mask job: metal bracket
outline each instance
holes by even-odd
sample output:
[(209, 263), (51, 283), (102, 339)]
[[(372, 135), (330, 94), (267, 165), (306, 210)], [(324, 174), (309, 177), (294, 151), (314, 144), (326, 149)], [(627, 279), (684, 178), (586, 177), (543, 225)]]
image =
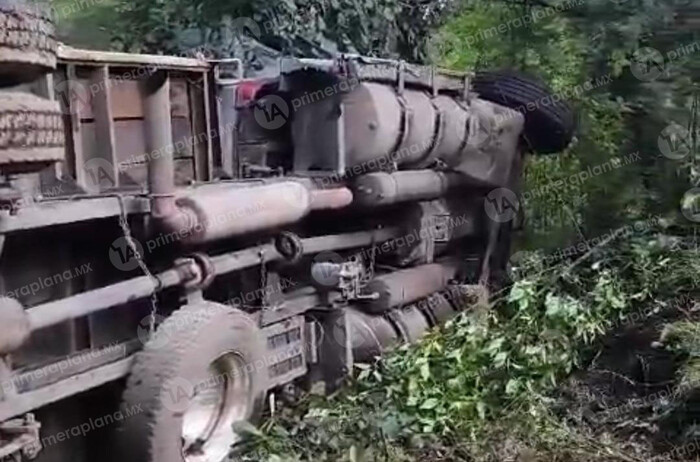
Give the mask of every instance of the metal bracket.
[(4, 460), (11, 457), (19, 461), (23, 457), (30, 460), (35, 459), (39, 454), (42, 448), (39, 433), (41, 427), (40, 423), (36, 421), (33, 414), (27, 414), (22, 418), (10, 420), (0, 424), (0, 460)]
[(0, 356), (0, 401), (8, 401), (17, 395), (15, 384), (11, 379), (12, 377), (12, 371), (9, 365), (8, 355), (4, 357)]
[(430, 68), (431, 78), (430, 76), (431, 83), (432, 97), (434, 98), (438, 96), (439, 94), (439, 89), (437, 83), (437, 72), (435, 66), (431, 66)]
[(351, 261), (341, 264), (339, 273), (340, 279), (338, 287), (340, 289), (343, 299), (347, 301), (357, 301), (355, 302), (378, 300), (379, 294), (375, 292), (371, 293), (362, 293), (365, 285), (364, 281), (367, 275), (367, 271), (360, 261)]
[[(224, 59), (217, 61), (214, 67), (214, 80), (217, 85), (226, 86), (235, 84), (244, 78), (245, 72), (244, 66), (242, 60), (235, 58), (231, 58), (229, 59)], [(235, 65), (235, 70), (229, 73), (234, 77), (222, 77), (222, 74), (227, 74), (231, 65)]]
[(196, 253), (187, 257), (175, 260), (175, 266), (177, 271), (181, 273), (184, 281), (183, 286), (189, 291), (200, 291), (207, 288), (213, 281), (216, 275), (211, 259), (207, 255), (200, 253)]
[(470, 98), (472, 74), (471, 73), (467, 73), (464, 77), (464, 85), (463, 92), (462, 96), (463, 100), (468, 102)]
[(296, 263), (300, 261), (303, 256), (304, 252), (303, 244), (301, 239), (297, 234), (287, 231), (281, 231), (275, 238), (275, 247), (278, 253), (280, 253), (288, 263)]
[(405, 88), (405, 73), (406, 65), (405, 61), (402, 60), (398, 62), (397, 70), (398, 68), (397, 74), (398, 72), (397, 81), (397, 94), (402, 95)]

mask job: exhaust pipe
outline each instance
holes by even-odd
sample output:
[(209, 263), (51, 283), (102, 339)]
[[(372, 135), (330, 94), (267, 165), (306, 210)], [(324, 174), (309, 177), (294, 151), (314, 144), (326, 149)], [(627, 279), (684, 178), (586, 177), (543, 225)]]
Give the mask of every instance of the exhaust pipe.
[(170, 85), (167, 71), (158, 71), (146, 80), (144, 86), (144, 108), (148, 170), (148, 179), (152, 217), (161, 231), (168, 234), (176, 234), (178, 239), (186, 244), (200, 244), (297, 222), (314, 210), (338, 209), (350, 205), (354, 197), (347, 187), (324, 190), (311, 190), (301, 182), (287, 181), (249, 187), (242, 187), (228, 184), (198, 189), (179, 195), (175, 186), (175, 174), (170, 102)]
[(176, 203), (174, 152), (172, 133), (170, 94), (170, 82), (167, 72), (161, 70), (146, 79), (143, 85), (143, 101), (145, 132), (145, 142), (147, 153), (147, 165), (148, 183), (151, 200), (151, 214), (158, 226), (163, 230), (169, 232), (182, 230), (184, 235), (195, 226), (197, 217), (188, 211), (178, 207)]
[(458, 173), (447, 173), (430, 170), (416, 170), (414, 171), (402, 171), (391, 173), (382, 172), (370, 173), (357, 178), (353, 185), (353, 190), (357, 204), (367, 207), (377, 207), (390, 205), (403, 202), (427, 201), (439, 198), (451, 191), (467, 185), (467, 178)]

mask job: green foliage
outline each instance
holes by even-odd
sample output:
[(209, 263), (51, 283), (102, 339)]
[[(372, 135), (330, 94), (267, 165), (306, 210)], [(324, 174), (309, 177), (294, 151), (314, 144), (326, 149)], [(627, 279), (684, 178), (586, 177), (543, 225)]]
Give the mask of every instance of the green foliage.
[(538, 75), (550, 83), (556, 92), (571, 87), (582, 80), (582, 65), (585, 54), (585, 41), (573, 32), (568, 21), (552, 9), (538, 6), (522, 7), (485, 0), (472, 0), (465, 3), (461, 12), (445, 24), (431, 40), (433, 62), (447, 68), (459, 70), (476, 70), (500, 68), (515, 68)]
[[(318, 47), (333, 48), (343, 52), (357, 52), (368, 55), (380, 54), (385, 57), (403, 57), (415, 61), (422, 60), (428, 31), (438, 23), (453, 1), (435, 0), (416, 3), (393, 0), (295, 0), (278, 1), (272, 0), (247, 0), (235, 2), (191, 0), (126, 0), (121, 2), (120, 13), (123, 19), (114, 30), (114, 38), (126, 50), (171, 53), (178, 53), (194, 47), (218, 56), (230, 57), (240, 53), (238, 35), (253, 35), (266, 45), (287, 53), (311, 56), (321, 53)], [(253, 21), (259, 31), (246, 30)]]
[(442, 454), (446, 460), (500, 460), (493, 451), (504, 439), (503, 428), (508, 428), (508, 438), (517, 437), (532, 447), (569, 444), (547, 407), (549, 393), (587, 357), (586, 353), (598, 338), (636, 309), (669, 291), (692, 292), (700, 285), (700, 265), (698, 252), (662, 247), (651, 236), (633, 235), (615, 248), (604, 248), (592, 258), (575, 264), (565, 263), (547, 267), (536, 253), (522, 259), (524, 274), (494, 309), (460, 316), (443, 330), (433, 332), (416, 347), (402, 347), (381, 363), (360, 366), (353, 388), (336, 397), (308, 401), (303, 412), (284, 413), (271, 421), (257, 438), (247, 460), (277, 460), (274, 456), (295, 454), (290, 460), (432, 460), (431, 455)]
[(684, 364), (679, 373), (679, 377), (677, 391), (680, 395), (685, 395), (700, 388), (700, 322), (687, 320), (683, 320), (666, 326), (662, 335), (662, 339), (667, 347), (677, 352), (685, 358)]
[(53, 17), (57, 25), (58, 39), (73, 46), (94, 49), (109, 49), (111, 40), (111, 29), (119, 19), (117, 12), (118, 0), (101, 0), (96, 2), (69, 0), (47, 0), (53, 12)]
[[(577, 21), (573, 19), (582, 2), (559, 2), (561, 12), (542, 6), (514, 6), (507, 3), (474, 0), (466, 3), (463, 12), (446, 23), (432, 42), (435, 61), (443, 66), (456, 69), (516, 68), (535, 75), (546, 81), (556, 93), (561, 94), (577, 111), (579, 126), (576, 143), (563, 154), (552, 157), (533, 157), (528, 159), (525, 170), (524, 205), (527, 212), (526, 234), (523, 240), (528, 248), (559, 248), (568, 246), (580, 239), (582, 234), (591, 238), (613, 229), (625, 221), (628, 214), (621, 212), (629, 207), (640, 213), (640, 207), (630, 207), (637, 199), (635, 185), (639, 184), (639, 176), (633, 173), (634, 165), (608, 173), (602, 177), (580, 181), (578, 177), (590, 168), (602, 165), (617, 157), (623, 157), (631, 153), (626, 145), (625, 115), (630, 110), (623, 101), (611, 98), (609, 85), (613, 76), (590, 71), (588, 64), (594, 58), (589, 47), (590, 37), (576, 26)], [(605, 208), (599, 205), (605, 200)], [(621, 193), (612, 195), (611, 190)]]

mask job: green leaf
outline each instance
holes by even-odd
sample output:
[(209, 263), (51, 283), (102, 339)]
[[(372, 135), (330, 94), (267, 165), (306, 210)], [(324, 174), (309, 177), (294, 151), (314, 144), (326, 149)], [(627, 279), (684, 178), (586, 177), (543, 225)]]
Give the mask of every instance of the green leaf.
[(426, 400), (425, 400), (420, 407), (421, 410), (430, 410), (434, 409), (438, 406), (439, 402), (438, 399), (434, 398), (430, 398)]
[(485, 403), (481, 401), (479, 401), (476, 406), (477, 412), (479, 416), (480, 419), (484, 420), (486, 417), (486, 410), (487, 408)]

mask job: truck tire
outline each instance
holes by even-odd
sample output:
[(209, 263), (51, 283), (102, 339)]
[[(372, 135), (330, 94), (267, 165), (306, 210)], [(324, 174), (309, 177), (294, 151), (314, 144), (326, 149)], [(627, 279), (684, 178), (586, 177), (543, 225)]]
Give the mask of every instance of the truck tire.
[(260, 416), (264, 407), (267, 370), (265, 360), (266, 345), (260, 330), (252, 319), (243, 312), (211, 302), (203, 302), (196, 305), (184, 307), (168, 318), (136, 357), (123, 399), (124, 413), (131, 416), (124, 419), (119, 436), (119, 460), (135, 462), (218, 462), (225, 460), (231, 449), (242, 437), (233, 430), (236, 424), (254, 423)]
[(6, 173), (25, 173), (39, 170), (54, 162), (63, 160), (65, 155), (63, 121), (59, 103), (26, 93), (12, 92), (0, 92), (0, 170)]
[(553, 94), (548, 90), (546, 86), (535, 79), (512, 71), (495, 71), (493, 72), (477, 72), (473, 80), (473, 89), (482, 99), (517, 110), (525, 116), (524, 140), (527, 147), (536, 153), (545, 154), (561, 152), (571, 143), (575, 129), (574, 113), (567, 103), (561, 100), (561, 95)]
[(31, 6), (15, 0), (0, 0), (0, 87), (9, 86), (32, 81), (41, 76), (55, 69), (57, 44), (54, 26), (51, 20), (48, 9), (33, 1)]

